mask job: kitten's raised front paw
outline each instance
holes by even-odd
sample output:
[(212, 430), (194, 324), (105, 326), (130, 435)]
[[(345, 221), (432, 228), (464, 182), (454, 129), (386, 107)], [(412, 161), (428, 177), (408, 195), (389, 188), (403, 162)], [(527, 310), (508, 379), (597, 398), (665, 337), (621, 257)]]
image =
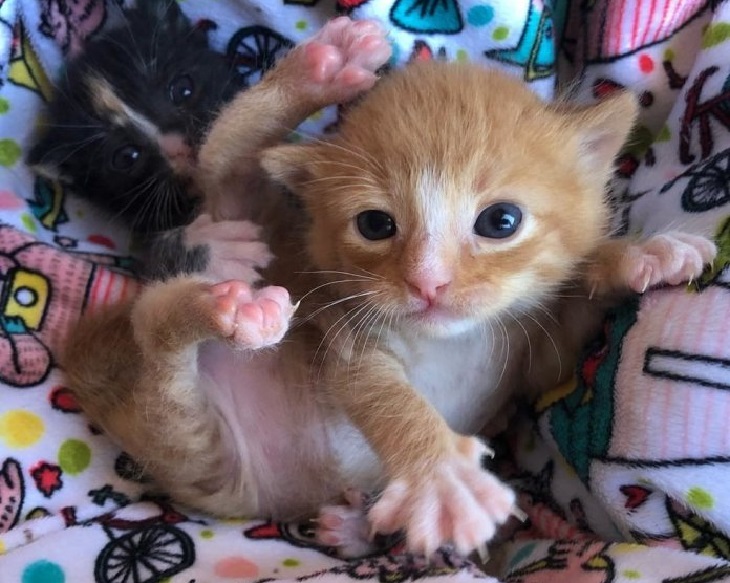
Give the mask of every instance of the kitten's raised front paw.
[(652, 236), (645, 241), (631, 247), (622, 260), (621, 273), (629, 287), (636, 292), (642, 293), (650, 287), (662, 284), (675, 285), (693, 280), (701, 275), (705, 266), (715, 258), (717, 250), (715, 244), (705, 237), (679, 232), (670, 232)]
[(344, 559), (359, 558), (372, 553), (376, 547), (369, 536), (370, 526), (367, 515), (367, 497), (360, 491), (351, 489), (345, 492), (346, 504), (323, 506), (320, 511), (315, 532), (315, 538), (319, 544), (337, 549), (338, 556)]
[(458, 552), (465, 555), (492, 538), (498, 526), (506, 522), (515, 509), (515, 493), (491, 474), (481, 468), (476, 460), (489, 451), (477, 439), (462, 437), (456, 450), (433, 465), (428, 471), (415, 475), (396, 478), (386, 488), (382, 496), (370, 511), (369, 516), (373, 532), (390, 533), (405, 529), (407, 546), (410, 551), (430, 556), (438, 547), (452, 542)]
[(288, 64), (293, 66), (296, 71), (298, 83), (305, 82), (303, 88), (311, 94), (311, 98), (322, 104), (340, 103), (347, 102), (374, 85), (376, 78), (375, 71), (385, 64), (391, 55), (391, 47), (386, 38), (386, 32), (381, 25), (374, 21), (361, 21), (355, 22), (346, 17), (339, 17), (330, 21), (313, 37), (306, 41), (292, 52)]
[(255, 349), (273, 345), (281, 341), (288, 328), (289, 322), (296, 308), (291, 303), (287, 290), (281, 287), (271, 286), (254, 291), (248, 284), (238, 281), (227, 281), (211, 286), (210, 291), (215, 300), (216, 319), (221, 336), (231, 340), (240, 348)]

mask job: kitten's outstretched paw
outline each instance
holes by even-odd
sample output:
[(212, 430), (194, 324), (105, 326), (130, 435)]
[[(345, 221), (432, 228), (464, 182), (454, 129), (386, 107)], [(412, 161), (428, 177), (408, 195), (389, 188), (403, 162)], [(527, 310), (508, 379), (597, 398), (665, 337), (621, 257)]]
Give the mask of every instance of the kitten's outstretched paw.
[(427, 472), (395, 479), (386, 488), (382, 496), (370, 511), (369, 516), (373, 532), (391, 533), (401, 529), (405, 529), (407, 546), (410, 551), (430, 556), (439, 547), (447, 543), (453, 543), (457, 551), (465, 555), (492, 538), (498, 526), (506, 521), (515, 510), (515, 494), (494, 476), (481, 468), (477, 460), (490, 451), (476, 439), (461, 437), (455, 452), (444, 457)]
[(207, 263), (203, 273), (218, 280), (227, 280), (232, 279), (244, 281), (250, 284), (260, 281), (261, 277), (257, 270), (265, 268), (274, 258), (267, 244), (260, 240), (261, 228), (252, 222), (244, 220), (234, 221), (213, 221), (210, 215), (203, 213), (186, 227), (184, 235), (186, 249), (202, 247), (207, 249)]
[(240, 348), (257, 349), (276, 344), (283, 338), (296, 307), (291, 304), (287, 290), (281, 287), (271, 286), (254, 291), (248, 284), (238, 281), (227, 281), (211, 286), (210, 291), (214, 299), (218, 327), (222, 337), (229, 339)]
[(288, 65), (293, 65), (297, 70), (298, 79), (304, 79), (304, 89), (311, 94), (311, 98), (322, 104), (341, 103), (349, 101), (362, 92), (372, 87), (376, 80), (375, 71), (385, 64), (391, 55), (391, 47), (386, 38), (386, 31), (376, 22), (367, 20), (355, 22), (346, 17), (339, 17), (330, 21), (313, 37), (306, 41), (292, 52)]
[(691, 281), (702, 274), (705, 265), (709, 263), (715, 258), (717, 250), (715, 244), (705, 237), (679, 232), (670, 232), (653, 236), (631, 248), (624, 258), (621, 270), (627, 284), (634, 291), (642, 293), (651, 287), (661, 284), (675, 285)]
[(345, 497), (347, 504), (323, 506), (320, 511), (315, 532), (317, 543), (337, 549), (338, 556), (344, 559), (357, 558), (365, 556), (373, 552), (376, 547), (369, 536), (370, 526), (367, 515), (367, 497), (358, 490), (350, 489), (345, 492)]

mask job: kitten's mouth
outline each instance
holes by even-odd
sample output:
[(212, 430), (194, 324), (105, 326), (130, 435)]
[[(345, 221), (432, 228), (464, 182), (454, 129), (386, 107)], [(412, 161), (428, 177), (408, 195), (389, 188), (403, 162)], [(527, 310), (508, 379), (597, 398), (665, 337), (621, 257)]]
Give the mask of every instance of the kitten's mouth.
[(458, 319), (459, 319), (459, 315), (451, 309), (445, 306), (436, 304), (428, 304), (428, 305), (410, 312), (409, 316), (419, 321), (425, 322), (444, 323)]

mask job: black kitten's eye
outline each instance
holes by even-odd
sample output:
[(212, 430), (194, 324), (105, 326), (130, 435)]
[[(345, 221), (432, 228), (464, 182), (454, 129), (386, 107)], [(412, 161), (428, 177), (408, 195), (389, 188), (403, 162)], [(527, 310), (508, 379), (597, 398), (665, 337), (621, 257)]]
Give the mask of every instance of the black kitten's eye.
[(123, 171), (130, 170), (138, 161), (141, 155), (141, 149), (134, 145), (128, 144), (115, 150), (112, 155), (111, 161), (111, 165), (114, 170)]
[(386, 239), (393, 236), (396, 230), (396, 225), (394, 219), (385, 212), (376, 210), (368, 210), (357, 215), (357, 225), (360, 232), (367, 240), (379, 240)]
[(184, 74), (176, 77), (172, 80), (168, 87), (169, 97), (172, 103), (177, 106), (182, 104), (192, 97), (195, 87), (192, 78), (188, 75)]
[(475, 223), (474, 228), (475, 233), (483, 237), (495, 239), (507, 238), (514, 234), (520, 225), (522, 218), (522, 212), (517, 206), (511, 203), (501, 202), (493, 205), (487, 208), (480, 213)]

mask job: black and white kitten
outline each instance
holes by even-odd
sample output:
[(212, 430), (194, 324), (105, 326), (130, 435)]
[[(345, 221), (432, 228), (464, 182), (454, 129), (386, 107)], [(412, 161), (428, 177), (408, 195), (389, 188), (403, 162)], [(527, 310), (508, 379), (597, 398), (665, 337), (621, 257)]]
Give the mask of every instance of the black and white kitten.
[(145, 237), (156, 236), (188, 223), (195, 217), (198, 197), (193, 182), (197, 151), (207, 129), (223, 104), (230, 100), (243, 85), (243, 80), (229, 59), (210, 48), (206, 31), (192, 25), (173, 0), (138, 0), (136, 7), (123, 10), (120, 21), (91, 39), (81, 54), (69, 61), (59, 79), (37, 142), (30, 151), (27, 162), (43, 175), (60, 181), (70, 190), (121, 221), (136, 234)]

